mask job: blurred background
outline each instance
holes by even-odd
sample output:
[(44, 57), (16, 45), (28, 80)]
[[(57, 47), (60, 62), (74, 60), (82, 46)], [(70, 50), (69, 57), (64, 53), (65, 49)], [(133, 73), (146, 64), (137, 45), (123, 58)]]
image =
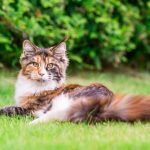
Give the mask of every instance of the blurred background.
[(63, 40), (65, 36), (69, 36), (69, 40), (67, 41), (68, 53), (70, 60), (71, 68), (94, 70), (101, 70), (125, 67), (137, 70), (145, 70), (150, 71), (150, 0), (0, 0), (0, 68), (18, 68), (18, 61), (22, 48), (22, 41), (25, 39), (29, 39), (37, 45), (43, 47), (48, 47)]

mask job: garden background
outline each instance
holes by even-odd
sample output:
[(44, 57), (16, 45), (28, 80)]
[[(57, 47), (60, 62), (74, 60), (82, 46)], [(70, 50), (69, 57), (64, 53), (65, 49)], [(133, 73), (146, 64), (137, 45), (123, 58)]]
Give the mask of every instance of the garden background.
[(150, 0), (75, 0), (0, 0), (0, 60), (1, 66), (4, 65), (8, 67), (14, 67), (18, 66), (18, 59), (22, 50), (22, 41), (25, 39), (29, 39), (36, 44), (43, 47), (48, 47), (63, 40), (66, 36), (70, 37), (67, 43), (69, 57), (71, 61), (71, 64), (79, 69), (84, 69), (82, 68), (99, 70), (107, 68), (119, 67), (121, 64), (128, 65), (133, 68), (150, 70)]
[[(19, 62), (19, 58), (22, 51), (22, 43), (24, 39), (28, 39), (37, 45), (43, 47), (48, 47), (60, 42), (66, 37), (70, 37), (67, 42), (68, 56), (70, 60), (70, 65), (67, 77), (67, 83), (78, 83), (83, 85), (87, 85), (94, 82), (99, 82), (105, 85), (115, 93), (129, 93), (150, 95), (150, 8), (150, 0), (0, 0), (0, 107), (7, 105), (14, 105), (15, 80), (20, 67)], [(47, 124), (41, 124), (29, 128), (28, 123), (33, 119), (30, 117), (20, 117), (18, 116), (10, 118), (5, 116), (0, 116), (0, 150), (44, 150), (48, 149), (57, 150), (114, 150), (142, 150), (150, 150), (150, 123), (145, 123), (137, 122), (133, 124), (118, 122), (104, 122), (93, 125), (89, 125), (85, 123), (78, 124), (57, 122), (51, 122)]]

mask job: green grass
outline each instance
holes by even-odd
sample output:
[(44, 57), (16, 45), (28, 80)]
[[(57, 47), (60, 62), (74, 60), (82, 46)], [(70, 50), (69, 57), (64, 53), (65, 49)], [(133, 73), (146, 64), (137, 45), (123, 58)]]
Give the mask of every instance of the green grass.
[[(0, 150), (10, 150), (8, 149), (17, 150), (106, 150), (110, 149), (111, 150), (115, 149), (122, 150), (150, 150), (150, 123), (142, 123), (138, 122), (134, 124), (111, 122), (107, 122), (95, 125), (79, 124), (67, 123), (51, 122), (47, 124), (37, 125), (33, 127), (29, 127), (28, 122), (32, 119), (28, 117), (16, 117), (12, 118), (1, 116), (0, 121)], [(127, 93), (150, 94), (150, 76), (147, 74), (129, 75), (114, 73), (101, 73), (83, 72), (79, 74), (69, 75), (68, 78), (69, 78), (68, 83), (77, 83), (81, 84), (86, 85), (93, 82), (101, 82), (107, 86), (115, 92)], [(14, 86), (16, 73), (10, 72), (4, 72), (0, 71), (0, 106), (8, 105), (9, 104), (14, 103), (13, 95), (14, 91)]]

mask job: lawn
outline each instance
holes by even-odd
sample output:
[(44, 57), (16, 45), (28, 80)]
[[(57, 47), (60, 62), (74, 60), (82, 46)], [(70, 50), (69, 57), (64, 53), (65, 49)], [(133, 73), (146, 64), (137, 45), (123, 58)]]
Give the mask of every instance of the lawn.
[[(10, 150), (8, 149), (17, 150), (101, 150), (111, 150), (115, 149), (122, 150), (150, 150), (150, 123), (142, 123), (138, 122), (134, 124), (111, 122), (105, 122), (100, 124), (94, 125), (80, 124), (66, 123), (52, 122), (47, 124), (37, 125), (33, 127), (29, 127), (28, 122), (32, 119), (28, 117), (16, 117), (12, 118), (1, 116), (0, 121), (0, 150)], [(82, 72), (79, 74), (68, 75), (68, 83), (77, 83), (81, 84), (86, 85), (93, 82), (100, 82), (104, 84), (115, 92), (124, 93), (146, 94), (150, 94), (150, 75), (147, 73), (134, 74), (114, 73), (98, 73), (86, 72)], [(13, 92), (14, 94), (14, 87), (16, 72), (6, 71), (0, 71), (0, 106), (2, 106), (14, 103)]]

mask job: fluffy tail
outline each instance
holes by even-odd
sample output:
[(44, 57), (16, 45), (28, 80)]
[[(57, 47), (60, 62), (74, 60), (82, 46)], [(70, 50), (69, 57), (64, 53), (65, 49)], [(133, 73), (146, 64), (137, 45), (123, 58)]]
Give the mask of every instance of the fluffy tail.
[(104, 113), (100, 114), (100, 115), (101, 120), (116, 120), (127, 121), (131, 122), (140, 120), (141, 121), (150, 121), (150, 96), (146, 96), (136, 95), (138, 96), (132, 95), (122, 95), (124, 96), (115, 95), (114, 99), (110, 105), (105, 109)]
[(19, 115), (28, 115), (31, 113), (25, 109), (21, 107), (13, 106), (9, 106), (7, 107), (1, 108), (0, 111), (0, 115), (12, 116)]

